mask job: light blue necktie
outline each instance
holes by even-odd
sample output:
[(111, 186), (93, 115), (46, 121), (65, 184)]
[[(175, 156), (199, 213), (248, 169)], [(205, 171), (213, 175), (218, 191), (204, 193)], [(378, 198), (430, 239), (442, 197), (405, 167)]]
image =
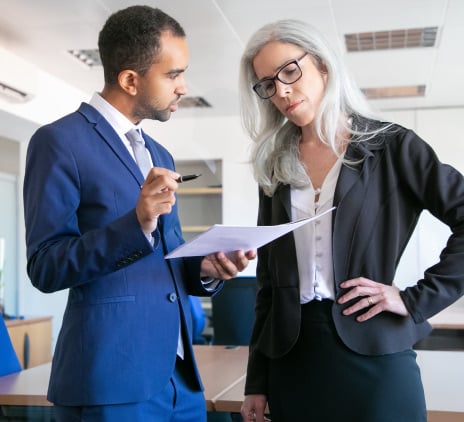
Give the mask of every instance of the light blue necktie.
[(148, 155), (149, 153), (145, 146), (145, 142), (140, 133), (138, 129), (134, 128), (127, 132), (126, 134), (134, 153), (135, 159), (142, 173), (145, 179), (152, 166)]

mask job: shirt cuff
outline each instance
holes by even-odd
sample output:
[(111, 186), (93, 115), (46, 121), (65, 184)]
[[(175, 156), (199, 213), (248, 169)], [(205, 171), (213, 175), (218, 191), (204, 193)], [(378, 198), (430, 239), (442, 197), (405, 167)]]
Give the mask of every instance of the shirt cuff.
[(201, 280), (202, 283), (204, 288), (209, 291), (213, 291), (218, 287), (219, 283), (221, 283), (222, 280), (213, 278), (211, 277), (202, 277)]

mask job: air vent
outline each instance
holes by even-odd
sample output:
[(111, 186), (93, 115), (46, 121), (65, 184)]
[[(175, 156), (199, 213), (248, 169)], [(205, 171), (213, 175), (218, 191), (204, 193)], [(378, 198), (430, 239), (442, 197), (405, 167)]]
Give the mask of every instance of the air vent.
[(183, 97), (179, 104), (180, 109), (181, 108), (207, 108), (211, 107), (211, 104), (202, 97), (200, 96), (186, 96), (188, 97)]
[(426, 85), (414, 85), (412, 86), (383, 87), (381, 88), (366, 88), (362, 90), (368, 99), (383, 99), (390, 98), (413, 97), (421, 97), (425, 96)]
[(351, 52), (377, 50), (413, 48), (424, 47), (431, 47), (435, 46), (438, 29), (438, 27), (428, 27), (424, 28), (404, 29), (396, 30), (345, 34), (345, 40), (347, 51)]
[(31, 95), (23, 91), (8, 85), (1, 82), (0, 83), (0, 97), (4, 98), (12, 102), (25, 102), (31, 99)]
[(19, 57), (0, 47), (0, 97), (5, 100), (18, 103), (29, 101), (34, 97), (37, 91), (38, 83), (38, 78), (37, 67)]
[(76, 49), (72, 50), (69, 50), (69, 53), (75, 57), (81, 62), (87, 66), (91, 68), (96, 67), (102, 65), (98, 49)]

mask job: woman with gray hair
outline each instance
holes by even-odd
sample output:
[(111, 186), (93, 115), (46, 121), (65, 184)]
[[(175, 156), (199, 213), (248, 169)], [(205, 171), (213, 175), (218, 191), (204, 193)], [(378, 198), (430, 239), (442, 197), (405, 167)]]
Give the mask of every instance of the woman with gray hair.
[[(259, 190), (258, 225), (274, 225), (319, 215), (334, 207), (334, 211), (259, 249), (257, 270), (258, 288), (255, 323), (251, 342), (242, 415), (246, 421), (262, 422), (268, 410), (274, 422), (306, 421), (325, 422), (426, 422), (426, 408), (420, 373), (412, 346), (432, 330), (427, 319), (457, 300), (464, 292), (464, 179), (458, 171), (440, 162), (431, 147), (412, 131), (392, 123), (382, 122), (371, 109), (337, 54), (314, 28), (301, 21), (283, 20), (264, 26), (252, 36), (242, 57), (240, 79), (241, 109), (243, 124), (253, 141), (252, 163)], [(402, 291), (393, 284), (397, 264), (421, 213), (425, 209), (449, 226), (452, 234), (436, 265), (426, 270), (423, 277)]]

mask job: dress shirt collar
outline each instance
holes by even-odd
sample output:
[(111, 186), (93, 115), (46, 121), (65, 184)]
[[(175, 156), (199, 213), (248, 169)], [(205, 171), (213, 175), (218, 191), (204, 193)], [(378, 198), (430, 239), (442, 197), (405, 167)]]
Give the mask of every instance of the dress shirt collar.
[(128, 143), (125, 134), (135, 127), (140, 130), (140, 125), (135, 125), (113, 106), (108, 102), (98, 93), (94, 93), (89, 103), (92, 106), (103, 116), (118, 134), (125, 144)]

